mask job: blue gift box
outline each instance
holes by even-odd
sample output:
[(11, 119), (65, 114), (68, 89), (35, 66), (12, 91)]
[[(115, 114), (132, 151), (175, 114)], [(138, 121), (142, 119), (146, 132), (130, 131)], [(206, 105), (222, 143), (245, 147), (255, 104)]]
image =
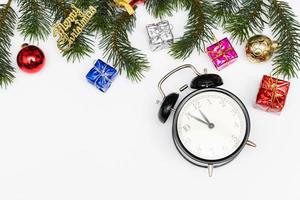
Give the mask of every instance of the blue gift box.
[(89, 72), (86, 76), (87, 80), (92, 84), (96, 86), (97, 88), (103, 92), (106, 92), (110, 87), (112, 83), (115, 79), (116, 78), (118, 73), (116, 69), (110, 66), (101, 60), (99, 58), (95, 64), (94, 66)]

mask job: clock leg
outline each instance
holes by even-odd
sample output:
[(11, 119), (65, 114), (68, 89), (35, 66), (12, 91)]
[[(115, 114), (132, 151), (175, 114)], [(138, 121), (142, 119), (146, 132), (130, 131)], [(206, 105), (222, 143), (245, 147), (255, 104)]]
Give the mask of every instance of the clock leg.
[(209, 177), (212, 177), (213, 173), (213, 165), (208, 165), (208, 171)]
[(249, 146), (256, 148), (257, 146), (255, 143), (249, 140), (248, 140), (246, 144)]

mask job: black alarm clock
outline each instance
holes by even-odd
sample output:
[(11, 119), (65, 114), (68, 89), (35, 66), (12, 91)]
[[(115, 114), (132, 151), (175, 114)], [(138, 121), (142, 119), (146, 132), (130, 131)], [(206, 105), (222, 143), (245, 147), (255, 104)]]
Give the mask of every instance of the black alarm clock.
[[(202, 167), (208, 168), (209, 176), (212, 176), (213, 168), (221, 166), (230, 162), (239, 155), (239, 154), (246, 145), (257, 147), (253, 142), (249, 141), (250, 129), (250, 118), (247, 109), (239, 98), (232, 93), (224, 89), (217, 88), (223, 84), (223, 80), (218, 74), (201, 74), (191, 65), (183, 65), (171, 71), (159, 82), (158, 87), (163, 99), (159, 112), (159, 120), (163, 123), (165, 123), (173, 111), (174, 113), (172, 131), (173, 138), (175, 145), (179, 152), (186, 160), (195, 165)], [(197, 76), (191, 81), (190, 88), (194, 90), (186, 96), (178, 105), (179, 93), (172, 93), (166, 96), (162, 89), (162, 83), (175, 73), (186, 68), (192, 69)], [(180, 89), (181, 92), (189, 87), (186, 85)]]

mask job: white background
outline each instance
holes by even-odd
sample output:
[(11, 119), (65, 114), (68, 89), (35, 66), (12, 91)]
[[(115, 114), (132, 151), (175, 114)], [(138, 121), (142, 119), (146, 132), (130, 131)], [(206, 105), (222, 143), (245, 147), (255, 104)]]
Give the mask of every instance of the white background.
[[(207, 55), (194, 53), (187, 61), (175, 60), (167, 54), (167, 50), (152, 53), (149, 48), (145, 25), (158, 21), (152, 18), (141, 5), (137, 13), (137, 27), (131, 39), (134, 45), (148, 55), (152, 67), (145, 75), (145, 79), (137, 84), (126, 80), (125, 76), (119, 76), (107, 93), (103, 94), (86, 81), (85, 76), (92, 66), (95, 59), (102, 58), (102, 52), (96, 49), (95, 54), (79, 63), (67, 63), (56, 48), (55, 40), (51, 37), (45, 42), (38, 44), (43, 50), (47, 58), (47, 64), (40, 73), (33, 75), (25, 74), (18, 69), (15, 60), (23, 40), (17, 33), (13, 40), (11, 58), (17, 70), (15, 82), (5, 90), (0, 90), (0, 200), (57, 200), (142, 199), (146, 200), (163, 199), (242, 199), (246, 200), (261, 199), (300, 199), (300, 149), (299, 116), (300, 82), (296, 79), (291, 81), (291, 88), (285, 108), (281, 115), (270, 114), (253, 108), (258, 89), (262, 76), (270, 72), (272, 67), (270, 62), (258, 65), (250, 63), (244, 55), (244, 45), (234, 45), (240, 57), (235, 63), (219, 73), (223, 78), (225, 83), (223, 87), (238, 95), (248, 108), (252, 121), (251, 139), (259, 145), (255, 150), (247, 146), (237, 159), (228, 165), (215, 170), (213, 178), (208, 177), (207, 170), (191, 165), (180, 156), (173, 143), (171, 135), (171, 119), (164, 126), (157, 118), (158, 106), (155, 101), (161, 98), (157, 89), (157, 84), (161, 77), (175, 67), (185, 63), (191, 63), (201, 70), (205, 67), (212, 73), (217, 73)], [(193, 74), (188, 71), (177, 75), (166, 84), (167, 93), (177, 91), (182, 84), (187, 83), (193, 78)], [(186, 13), (181, 12), (168, 19), (174, 26), (174, 36), (181, 37), (186, 19)], [(296, 1), (289, 0), (296, 13), (300, 16), (300, 9)], [(220, 39), (229, 35), (216, 30), (216, 34)], [(271, 34), (266, 30), (265, 34)]]

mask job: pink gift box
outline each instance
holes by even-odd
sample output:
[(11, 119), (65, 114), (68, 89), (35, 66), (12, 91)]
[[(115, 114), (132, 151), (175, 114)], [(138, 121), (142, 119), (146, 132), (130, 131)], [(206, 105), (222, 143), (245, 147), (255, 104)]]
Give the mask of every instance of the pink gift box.
[(234, 62), (238, 57), (237, 53), (236, 52), (233, 47), (228, 38), (225, 38), (220, 41), (214, 44), (207, 48), (208, 55), (209, 55), (213, 62), (217, 70), (219, 70), (219, 71), (223, 69)]

